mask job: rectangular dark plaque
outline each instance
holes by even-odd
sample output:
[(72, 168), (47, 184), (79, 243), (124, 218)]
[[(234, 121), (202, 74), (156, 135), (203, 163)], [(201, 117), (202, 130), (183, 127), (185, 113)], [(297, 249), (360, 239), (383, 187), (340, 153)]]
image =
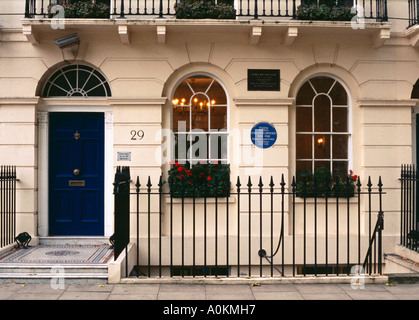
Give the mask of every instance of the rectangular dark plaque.
[(280, 91), (280, 69), (248, 69), (248, 91)]

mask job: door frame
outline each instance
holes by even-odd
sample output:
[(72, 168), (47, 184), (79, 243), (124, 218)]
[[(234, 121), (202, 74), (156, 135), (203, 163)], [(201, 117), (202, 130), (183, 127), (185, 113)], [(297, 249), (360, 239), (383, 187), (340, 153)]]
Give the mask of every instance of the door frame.
[(113, 111), (106, 99), (93, 99), (83, 100), (83, 105), (69, 104), (69, 101), (64, 99), (54, 99), (55, 101), (48, 100), (39, 105), (37, 112), (38, 128), (38, 226), (38, 236), (45, 237), (49, 235), (49, 137), (49, 112), (93, 112), (104, 113), (104, 119), (105, 123), (104, 130), (104, 201), (104, 236), (109, 238), (113, 233), (113, 178), (114, 174), (113, 169)]

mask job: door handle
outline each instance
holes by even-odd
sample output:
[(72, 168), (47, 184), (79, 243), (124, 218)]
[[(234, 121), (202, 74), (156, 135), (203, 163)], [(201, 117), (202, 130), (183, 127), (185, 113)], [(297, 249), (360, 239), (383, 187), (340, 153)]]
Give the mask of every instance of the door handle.
[(77, 176), (77, 174), (78, 176), (80, 172), (79, 169), (74, 169), (73, 172), (73, 174)]

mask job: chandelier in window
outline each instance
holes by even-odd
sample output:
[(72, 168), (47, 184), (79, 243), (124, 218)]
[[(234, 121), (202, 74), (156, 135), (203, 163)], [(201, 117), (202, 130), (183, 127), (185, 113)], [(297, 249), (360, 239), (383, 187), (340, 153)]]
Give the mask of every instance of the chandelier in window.
[(176, 98), (172, 100), (173, 107), (176, 112), (183, 112), (188, 114), (190, 112), (189, 107), (191, 108), (192, 113), (207, 113), (208, 111), (208, 107), (215, 105), (216, 101), (214, 100), (209, 101), (208, 97), (204, 96), (203, 97), (202, 99), (197, 98), (196, 95), (195, 96), (191, 98), (188, 104), (184, 104), (186, 103), (186, 98)]
[[(174, 98), (172, 101), (173, 107), (173, 111), (177, 113), (177, 115), (183, 118), (190, 118), (191, 123), (192, 127), (196, 127), (201, 120), (208, 119), (208, 114), (214, 111), (214, 106), (217, 102), (213, 99), (211, 100), (206, 94), (202, 93), (197, 93), (192, 96), (188, 102), (186, 98)], [(209, 121), (205, 120), (203, 121)]]

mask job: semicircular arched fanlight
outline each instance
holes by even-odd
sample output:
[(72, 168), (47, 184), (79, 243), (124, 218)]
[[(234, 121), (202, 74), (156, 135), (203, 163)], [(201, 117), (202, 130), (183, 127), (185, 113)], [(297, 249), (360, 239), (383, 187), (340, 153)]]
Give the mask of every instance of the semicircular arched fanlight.
[(43, 97), (107, 97), (111, 96), (111, 90), (108, 82), (102, 74), (92, 67), (80, 64), (73, 64), (75, 65), (66, 66), (56, 71), (48, 80), (43, 91)]

